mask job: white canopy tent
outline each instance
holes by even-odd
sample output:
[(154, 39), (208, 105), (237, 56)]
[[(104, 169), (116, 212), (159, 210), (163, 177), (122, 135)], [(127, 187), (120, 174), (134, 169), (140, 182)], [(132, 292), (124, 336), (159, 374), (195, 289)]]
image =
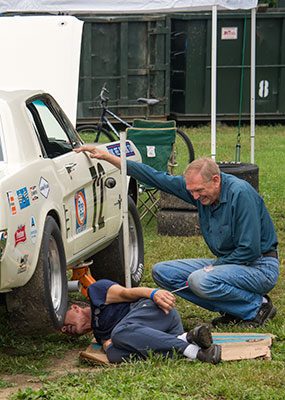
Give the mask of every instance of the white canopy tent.
[(11, 11), (50, 11), (54, 12), (61, 11), (90, 11), (98, 13), (128, 13), (165, 12), (208, 10), (213, 6), (226, 9), (250, 9), (256, 7), (258, 1), (252, 0), (167, 0), (0, 0), (0, 9), (2, 12)]

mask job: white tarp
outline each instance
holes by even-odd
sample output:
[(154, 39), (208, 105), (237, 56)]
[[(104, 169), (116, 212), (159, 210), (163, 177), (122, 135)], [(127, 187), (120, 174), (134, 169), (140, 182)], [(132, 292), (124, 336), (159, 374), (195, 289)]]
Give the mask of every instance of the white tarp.
[(233, 9), (247, 9), (256, 8), (258, 0), (76, 0), (7, 0), (0, 0), (0, 12), (15, 11), (48, 11), (52, 12), (63, 11), (90, 11), (98, 13), (135, 13), (187, 11), (211, 9), (211, 7), (216, 5), (218, 8)]
[(41, 89), (51, 94), (61, 106), (73, 124), (76, 123), (77, 102), (78, 90), (81, 42), (83, 22), (72, 16), (17, 16), (13, 17), (0, 17), (0, 52), (1, 56), (0, 71), (0, 89), (5, 90), (28, 89)]

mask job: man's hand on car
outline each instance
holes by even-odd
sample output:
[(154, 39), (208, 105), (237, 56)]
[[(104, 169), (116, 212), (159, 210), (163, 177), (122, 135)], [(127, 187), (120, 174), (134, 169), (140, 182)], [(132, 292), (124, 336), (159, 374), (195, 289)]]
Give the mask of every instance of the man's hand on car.
[(103, 159), (103, 160), (106, 159), (106, 154), (108, 154), (106, 151), (99, 148), (93, 145), (84, 145), (78, 148), (74, 148), (73, 151), (76, 151), (74, 152), (79, 153), (85, 151), (89, 152), (90, 158)]

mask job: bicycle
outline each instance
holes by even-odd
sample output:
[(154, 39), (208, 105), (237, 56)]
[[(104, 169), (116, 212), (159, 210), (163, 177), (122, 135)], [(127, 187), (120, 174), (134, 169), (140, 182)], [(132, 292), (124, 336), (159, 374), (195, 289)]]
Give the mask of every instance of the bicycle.
[[(97, 125), (89, 124), (80, 125), (77, 127), (77, 131), (83, 138), (88, 135), (88, 141), (90, 137), (95, 136), (94, 141), (96, 143), (104, 143), (120, 140), (120, 134), (108, 117), (109, 116), (125, 127), (131, 127), (133, 126), (111, 111), (108, 106), (109, 97), (106, 96), (109, 92), (105, 82), (98, 97), (100, 101), (100, 106), (102, 110), (100, 119)], [(174, 153), (169, 163), (170, 170), (175, 171), (175, 174), (182, 174), (185, 166), (189, 163), (193, 161), (195, 157), (194, 150), (192, 143), (188, 136), (180, 129), (176, 129), (176, 136)], [(139, 98), (136, 100), (146, 106), (146, 120), (149, 116), (149, 108), (160, 102), (160, 99), (150, 98)]]

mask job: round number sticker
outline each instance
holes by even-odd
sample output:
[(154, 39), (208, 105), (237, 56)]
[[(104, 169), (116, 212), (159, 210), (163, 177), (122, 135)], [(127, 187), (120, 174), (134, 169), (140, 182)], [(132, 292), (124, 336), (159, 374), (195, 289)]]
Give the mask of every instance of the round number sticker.
[(77, 223), (81, 226), (84, 224), (86, 216), (87, 211), (86, 204), (86, 200), (84, 195), (82, 192), (78, 192), (77, 194), (76, 201), (76, 215)]

